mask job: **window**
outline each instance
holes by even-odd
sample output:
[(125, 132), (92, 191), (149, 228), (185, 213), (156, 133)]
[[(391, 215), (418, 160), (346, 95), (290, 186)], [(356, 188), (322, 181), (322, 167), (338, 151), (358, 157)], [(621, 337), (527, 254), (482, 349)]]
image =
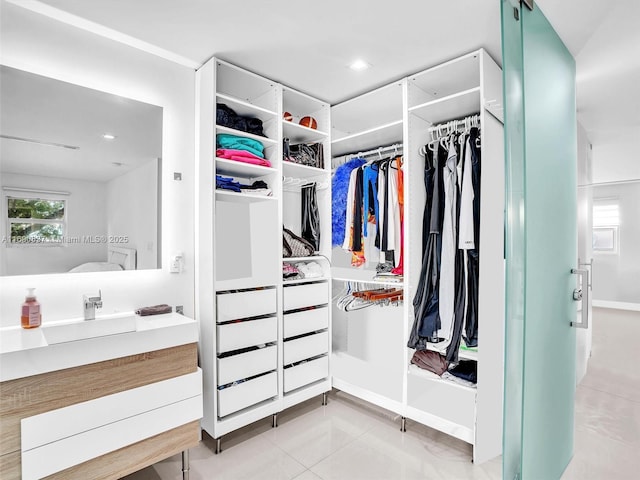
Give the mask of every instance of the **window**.
[(619, 203), (617, 198), (602, 198), (600, 199), (594, 199), (593, 208), (593, 235), (592, 246), (595, 253), (618, 253), (618, 231), (620, 223)]
[(66, 228), (66, 219), (65, 215), (66, 201), (52, 198), (34, 198), (7, 196), (7, 224), (9, 235), (9, 245), (16, 245), (42, 246), (51, 245), (62, 245)]

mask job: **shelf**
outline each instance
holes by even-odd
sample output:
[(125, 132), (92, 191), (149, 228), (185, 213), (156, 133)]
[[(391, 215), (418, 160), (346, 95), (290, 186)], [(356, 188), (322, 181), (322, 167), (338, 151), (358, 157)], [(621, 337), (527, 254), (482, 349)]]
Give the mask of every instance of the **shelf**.
[(386, 286), (393, 286), (399, 288), (403, 288), (404, 282), (376, 280), (372, 279), (376, 274), (375, 270), (368, 270), (352, 268), (332, 267), (331, 272), (332, 280), (357, 282), (361, 282), (370, 284)]
[(480, 87), (475, 87), (470, 89), (460, 92), (435, 100), (430, 101), (410, 108), (409, 112), (426, 121), (433, 125), (436, 125), (450, 120), (457, 119), (480, 112)]
[(352, 135), (356, 133), (373, 129), (381, 125), (392, 123), (403, 117), (403, 82), (396, 82), (333, 106), (331, 110), (332, 134), (333, 140)]
[(395, 121), (337, 139), (332, 141), (332, 156), (336, 157), (350, 153), (357, 154), (357, 152), (373, 149), (377, 147), (398, 143), (402, 143), (403, 135), (403, 121), (401, 119)]
[[(459, 349), (458, 354), (459, 359), (472, 360), (478, 361), (478, 352), (464, 349)], [(435, 344), (429, 344), (428, 342), (427, 346), (427, 350), (436, 351)]]
[(444, 97), (479, 86), (480, 82), (480, 56), (477, 50), (461, 57), (436, 66), (417, 74), (410, 76), (408, 80), (408, 91), (409, 95), (408, 102), (409, 108), (422, 103)]
[(216, 201), (240, 202), (244, 203), (248, 203), (266, 201), (277, 201), (278, 197), (236, 192), (216, 189), (215, 193), (216, 195)]
[(438, 377), (437, 378), (424, 371), (416, 365), (410, 364), (408, 368), (408, 373), (410, 377), (412, 376), (424, 380), (424, 379), (439, 383), (440, 384), (457, 388), (469, 392), (477, 393), (477, 388), (464, 385)]
[(320, 130), (314, 129), (289, 121), (282, 119), (283, 129), (283, 137), (289, 138), (291, 144), (300, 143), (310, 143), (323, 141), (327, 138), (328, 134)]
[(216, 86), (218, 94), (222, 94), (232, 98), (240, 100), (249, 104), (258, 106), (269, 111), (277, 111), (277, 86), (275, 82), (221, 60), (216, 60)]
[(227, 94), (219, 93), (216, 96), (216, 102), (225, 104), (232, 109), (239, 115), (258, 118), (264, 122), (275, 119), (277, 115), (276, 112), (253, 104)]
[(295, 262), (314, 261), (320, 259), (327, 261), (328, 261), (327, 257), (326, 257), (322, 255), (312, 255), (314, 256), (298, 257), (283, 257), (283, 262)]
[(283, 174), (288, 177), (296, 178), (311, 179), (317, 177), (325, 176), (331, 173), (326, 170), (304, 165), (286, 161), (282, 161), (283, 169)]
[(238, 130), (223, 126), (216, 126), (216, 132), (234, 135), (242, 137), (250, 138), (258, 141), (262, 143), (265, 147), (268, 145), (274, 145), (278, 143), (277, 140), (272, 139), (267, 137), (264, 137), (246, 132)]
[(301, 284), (313, 282), (324, 282), (329, 280), (329, 278), (327, 277), (312, 277), (310, 278), (298, 279), (289, 281), (285, 280), (283, 280), (283, 285), (285, 286)]
[(216, 157), (215, 162), (216, 170), (216, 174), (236, 177), (237, 176), (244, 178), (256, 178), (279, 173), (276, 168), (257, 165)]

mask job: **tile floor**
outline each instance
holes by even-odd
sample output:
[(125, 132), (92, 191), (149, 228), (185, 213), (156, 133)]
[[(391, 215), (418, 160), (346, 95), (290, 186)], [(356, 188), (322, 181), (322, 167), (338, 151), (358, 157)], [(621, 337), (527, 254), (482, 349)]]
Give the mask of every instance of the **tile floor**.
[[(501, 458), (476, 466), (471, 463), (471, 447), (465, 443), (424, 426), (408, 421), (406, 434), (399, 431), (399, 417), (336, 391), (330, 394), (328, 406), (321, 406), (319, 397), (279, 414), (279, 428), (272, 429), (269, 418), (223, 437), (222, 454), (214, 455), (215, 442), (205, 434), (202, 442), (191, 451), (190, 480), (226, 479), (230, 480), (251, 479), (341, 480), (460, 479), (501, 480)], [(640, 349), (634, 344), (640, 336), (640, 312), (594, 309), (594, 340), (588, 374), (578, 388), (576, 403), (576, 451), (574, 459), (563, 476), (563, 480), (628, 480), (640, 478), (640, 368)], [(181, 478), (179, 454), (130, 476), (126, 480), (177, 480)]]

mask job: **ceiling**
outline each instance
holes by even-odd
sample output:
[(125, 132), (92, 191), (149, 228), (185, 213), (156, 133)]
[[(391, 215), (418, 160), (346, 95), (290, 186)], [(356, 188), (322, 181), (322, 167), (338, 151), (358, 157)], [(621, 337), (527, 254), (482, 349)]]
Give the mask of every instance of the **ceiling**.
[[(44, 0), (27, 2), (52, 7), (130, 36), (178, 55), (191, 65), (200, 65), (214, 55), (334, 104), (356, 95), (477, 48), (483, 47), (501, 64), (500, 35), (500, 0), (404, 0), (389, 2), (366, 0), (328, 0), (313, 3), (300, 0), (135, 0)], [(640, 78), (640, 27), (640, 3), (635, 0), (537, 0), (535, 5), (543, 10), (577, 60), (578, 100), (579, 118), (594, 143), (610, 138), (612, 133), (628, 129), (640, 132), (640, 95), (637, 90)], [(371, 64), (371, 68), (361, 72), (352, 71), (347, 66), (358, 57)], [(19, 4), (22, 0), (7, 0)]]
[[(0, 65), (0, 96), (2, 100), (0, 112), (0, 134), (34, 141), (0, 138), (1, 172), (101, 182), (105, 182), (147, 163), (161, 157), (163, 108)], [(117, 136), (111, 141), (102, 137), (106, 132)], [(73, 148), (58, 148), (50, 144), (66, 145)]]

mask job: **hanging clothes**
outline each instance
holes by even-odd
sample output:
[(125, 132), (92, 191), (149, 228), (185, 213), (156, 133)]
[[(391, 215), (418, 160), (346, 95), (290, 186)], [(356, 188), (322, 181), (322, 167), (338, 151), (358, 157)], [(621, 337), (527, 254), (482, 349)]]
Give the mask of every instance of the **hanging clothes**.
[(302, 203), (301, 208), (302, 215), (301, 230), (301, 236), (312, 244), (316, 253), (320, 248), (320, 217), (316, 192), (316, 183), (302, 185), (301, 192), (301, 199)]
[(347, 193), (350, 185), (350, 176), (353, 169), (361, 166), (367, 162), (361, 158), (355, 158), (339, 166), (334, 173), (332, 177), (332, 186), (331, 190), (332, 196), (332, 246), (342, 246), (345, 237), (347, 204), (348, 204), (348, 197)]
[(438, 351), (450, 363), (458, 363), (458, 352), (463, 339), (467, 347), (478, 347), (478, 278), (480, 154), (479, 129), (474, 127), (464, 134), (449, 134), (444, 141), (436, 141), (437, 147), (425, 146), (425, 168), (424, 175), (426, 199), (423, 215), (423, 231), (422, 238), (423, 256), (419, 282), (413, 302), (414, 310), (414, 321), (407, 346), (420, 350), (428, 349)]

